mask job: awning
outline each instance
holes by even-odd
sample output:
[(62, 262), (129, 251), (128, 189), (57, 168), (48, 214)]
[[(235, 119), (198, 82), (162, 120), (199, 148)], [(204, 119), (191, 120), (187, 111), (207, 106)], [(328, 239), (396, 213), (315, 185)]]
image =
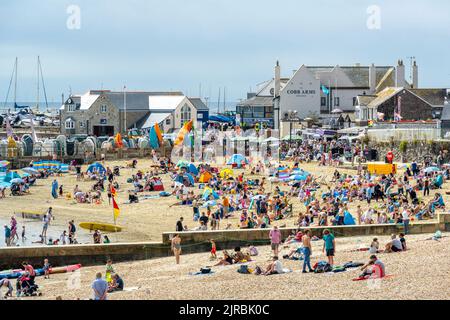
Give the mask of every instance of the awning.
[(148, 118), (142, 127), (142, 129), (148, 129), (152, 127), (157, 123), (159, 124), (160, 123), (167, 119), (171, 114), (169, 113), (152, 113)]

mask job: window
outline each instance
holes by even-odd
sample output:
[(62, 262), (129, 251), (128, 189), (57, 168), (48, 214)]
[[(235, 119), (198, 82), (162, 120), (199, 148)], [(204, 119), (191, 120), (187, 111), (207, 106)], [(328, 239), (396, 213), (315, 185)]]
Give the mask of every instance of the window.
[(106, 113), (107, 111), (107, 106), (105, 105), (101, 105), (101, 111), (102, 113)]
[(86, 127), (85, 126), (85, 125), (84, 121), (80, 121), (79, 123), (79, 127), (82, 128)]
[(71, 119), (70, 118), (66, 120), (65, 123), (65, 129), (74, 129), (75, 127), (75, 122)]
[(69, 104), (71, 105), (67, 105), (67, 111), (70, 112), (74, 112), (75, 110), (75, 105), (73, 104)]
[(171, 119), (169, 118), (167, 118), (165, 122), (167, 124), (165, 125), (170, 125), (171, 123)]
[(202, 113), (198, 113), (197, 118), (197, 119), (202, 120), (203, 118), (203, 114)]
[(326, 106), (327, 102), (327, 98), (325, 97), (321, 97), (321, 106)]
[(353, 97), (353, 106), (356, 106), (357, 104), (357, 97)]
[(341, 106), (340, 105), (340, 98), (339, 97), (335, 97), (334, 100), (335, 103), (333, 104), (337, 107)]
[(189, 106), (185, 104), (182, 108), (181, 111), (181, 125), (183, 125), (187, 122), (191, 120), (191, 110)]

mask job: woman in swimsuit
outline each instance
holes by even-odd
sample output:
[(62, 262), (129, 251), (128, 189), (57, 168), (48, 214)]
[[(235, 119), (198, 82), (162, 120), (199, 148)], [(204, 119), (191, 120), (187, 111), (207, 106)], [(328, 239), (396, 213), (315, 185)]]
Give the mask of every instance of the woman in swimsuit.
[(172, 245), (171, 247), (176, 259), (176, 264), (180, 264), (181, 246), (181, 239), (178, 234), (175, 234), (173, 238), (171, 243)]

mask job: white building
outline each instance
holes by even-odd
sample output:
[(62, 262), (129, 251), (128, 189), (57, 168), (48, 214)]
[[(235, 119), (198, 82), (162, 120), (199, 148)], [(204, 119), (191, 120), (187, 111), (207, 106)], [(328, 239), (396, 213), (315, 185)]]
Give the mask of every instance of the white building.
[[(388, 87), (413, 87), (405, 81), (405, 67), (402, 61), (398, 61), (398, 66), (363, 66), (359, 65), (351, 66), (309, 66), (303, 65), (289, 78), (282, 78), (279, 62), (275, 67), (275, 77), (259, 86), (256, 95), (238, 104), (237, 111), (245, 123), (252, 123), (259, 122), (259, 119), (272, 117), (274, 127), (278, 128), (278, 123), (284, 119), (290, 111), (296, 111), (299, 118), (303, 119), (309, 117), (327, 118), (331, 116), (333, 110), (340, 109), (345, 113), (354, 114), (357, 103), (357, 96), (362, 95), (369, 95), (376, 94)], [(414, 87), (418, 87), (418, 68), (415, 62), (413, 68), (413, 78)], [(273, 102), (269, 103), (271, 97)]]

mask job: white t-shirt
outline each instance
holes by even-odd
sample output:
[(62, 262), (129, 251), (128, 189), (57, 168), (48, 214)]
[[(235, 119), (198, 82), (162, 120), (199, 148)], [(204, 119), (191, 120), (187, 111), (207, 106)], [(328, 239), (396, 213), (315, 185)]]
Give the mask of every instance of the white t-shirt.
[(402, 219), (404, 220), (408, 220), (410, 219), (408, 213), (408, 211), (404, 210), (402, 213)]
[(281, 261), (277, 260), (276, 262), (275, 260), (275, 265), (274, 270), (279, 274), (280, 274), (284, 273), (283, 268)]

